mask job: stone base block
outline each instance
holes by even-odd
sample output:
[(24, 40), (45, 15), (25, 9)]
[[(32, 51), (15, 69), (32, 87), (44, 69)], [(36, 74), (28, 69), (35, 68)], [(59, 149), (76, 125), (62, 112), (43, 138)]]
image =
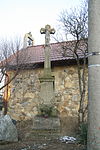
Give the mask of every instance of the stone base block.
[(35, 117), (33, 121), (33, 134), (38, 137), (50, 137), (48, 138), (52, 137), (53, 138), (54, 137), (55, 138), (59, 136), (60, 134), (60, 119), (57, 117), (50, 117), (46, 118), (40, 117)]

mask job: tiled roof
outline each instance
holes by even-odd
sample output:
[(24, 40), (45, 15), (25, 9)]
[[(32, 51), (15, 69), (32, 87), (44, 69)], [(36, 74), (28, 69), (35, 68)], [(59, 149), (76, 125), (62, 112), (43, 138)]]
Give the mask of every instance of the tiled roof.
[[(34, 46), (28, 47), (25, 49), (20, 50), (16, 55), (18, 54), (18, 64), (22, 64), (26, 65), (30, 64), (43, 63), (44, 61), (44, 45), (36, 45), (38, 46)], [(61, 61), (75, 59), (73, 56), (73, 54), (70, 50), (70, 47), (72, 47), (72, 43), (74, 44), (73, 40), (68, 42), (56, 43), (50, 44), (51, 50), (51, 60), (52, 62)], [(9, 65), (14, 66), (15, 66), (17, 61), (17, 56), (16, 58), (14, 54), (13, 57), (12, 55), (9, 59)], [(63, 51), (62, 46), (64, 46), (65, 44), (65, 47), (67, 43), (67, 56), (64, 55), (64, 49)], [(78, 52), (81, 58), (82, 57), (83, 57), (82, 51), (80, 49), (79, 52)], [(82, 49), (84, 50), (83, 46)]]

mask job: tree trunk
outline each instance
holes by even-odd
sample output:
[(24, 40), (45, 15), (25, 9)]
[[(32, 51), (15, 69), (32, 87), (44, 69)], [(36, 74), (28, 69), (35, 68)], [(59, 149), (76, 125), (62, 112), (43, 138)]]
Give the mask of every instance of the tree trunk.
[(6, 101), (4, 101), (4, 110), (3, 114), (6, 115), (8, 110), (8, 102)]
[(89, 96), (88, 113), (88, 135), (87, 150), (100, 150), (100, 54), (99, 56), (100, 50), (100, 0), (89, 0), (89, 38), (88, 40), (89, 44), (88, 50), (89, 48), (89, 53), (93, 54), (90, 56), (89, 57), (89, 62), (88, 66), (89, 74)]

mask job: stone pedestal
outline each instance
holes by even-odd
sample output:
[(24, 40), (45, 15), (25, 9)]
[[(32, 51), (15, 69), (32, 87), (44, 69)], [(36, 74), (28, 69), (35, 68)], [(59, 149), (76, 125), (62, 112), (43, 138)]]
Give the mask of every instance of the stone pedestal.
[(33, 130), (34, 136), (39, 138), (40, 136), (40, 139), (42, 135), (42, 138), (55, 138), (59, 137), (60, 133), (60, 119), (57, 117), (50, 117), (46, 118), (38, 116), (36, 116), (33, 121)]
[(54, 77), (50, 76), (51, 77), (44, 77), (40, 78), (41, 88), (40, 92), (40, 96), (43, 101), (43, 104), (50, 105), (48, 104), (52, 104), (52, 100), (54, 99)]

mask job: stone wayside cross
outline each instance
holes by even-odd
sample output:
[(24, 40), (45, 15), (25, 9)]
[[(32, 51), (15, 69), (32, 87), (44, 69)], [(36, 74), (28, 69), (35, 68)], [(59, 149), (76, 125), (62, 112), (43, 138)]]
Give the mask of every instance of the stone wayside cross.
[[(51, 108), (55, 108), (55, 78), (56, 77), (52, 76), (51, 69), (50, 50), (51, 52), (50, 41), (50, 34), (54, 34), (55, 32), (55, 30), (51, 28), (51, 26), (50, 25), (46, 25), (45, 28), (41, 28), (40, 32), (41, 34), (45, 34), (45, 46), (44, 51), (45, 55), (44, 68), (44, 74), (41, 74), (40, 79), (39, 77), (40, 83), (40, 103), (41, 101), (40, 105), (41, 107), (41, 103), (45, 110), (46, 110), (47, 107), (49, 111), (50, 106)], [(52, 135), (54, 134), (55, 136), (59, 134), (60, 130), (60, 119), (57, 117), (53, 117), (53, 115), (56, 116), (54, 115), (58, 116), (57, 115), (54, 111), (53, 113), (53, 109), (51, 110), (52, 112), (51, 116), (48, 115), (48, 111), (47, 114), (45, 114), (48, 118), (46, 119), (40, 116), (35, 118), (34, 116), (34, 120), (33, 123), (34, 129), (35, 129), (40, 132), (40, 128), (43, 134), (45, 130), (46, 131), (48, 136), (48, 134), (50, 130), (50, 135)]]
[(46, 25), (45, 28), (41, 28), (40, 32), (41, 34), (45, 34), (45, 50), (44, 48), (45, 56), (44, 68), (44, 72), (45, 76), (51, 76), (51, 67), (50, 54), (50, 49), (51, 51), (50, 44), (50, 34), (54, 34), (55, 32), (54, 28), (50, 28), (52, 27), (50, 25)]
[(44, 68), (44, 74), (39, 78), (40, 80), (41, 85), (40, 96), (42, 99), (44, 104), (50, 105), (52, 103), (52, 99), (54, 99), (54, 89), (55, 89), (54, 85), (55, 79), (53, 75), (52, 77), (51, 70), (51, 66), (50, 53), (51, 49), (50, 44), (50, 34), (54, 34), (55, 32), (55, 30), (51, 28), (51, 26), (50, 25), (46, 25), (45, 28), (41, 28), (40, 32), (41, 34), (45, 34), (45, 46), (44, 51), (45, 55)]

